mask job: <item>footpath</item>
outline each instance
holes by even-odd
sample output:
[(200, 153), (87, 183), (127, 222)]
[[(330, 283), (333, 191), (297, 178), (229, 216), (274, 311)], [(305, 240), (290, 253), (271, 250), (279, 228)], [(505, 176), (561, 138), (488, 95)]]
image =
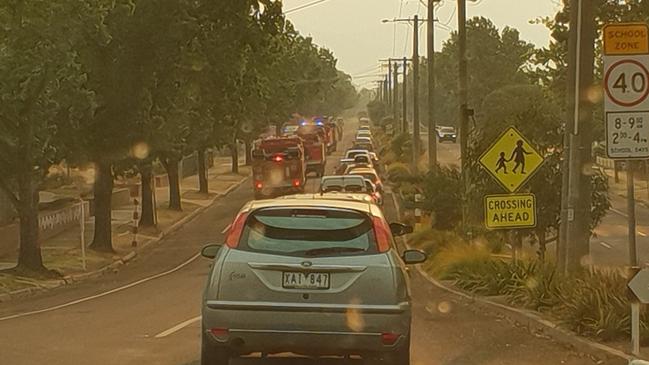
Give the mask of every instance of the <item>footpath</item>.
[[(198, 175), (192, 175), (181, 180), (182, 212), (168, 209), (169, 195), (169, 186), (157, 187), (155, 193), (157, 223), (155, 227), (139, 230), (137, 236), (133, 234), (133, 213), (138, 209), (132, 201), (112, 208), (112, 229), (114, 253), (101, 253), (88, 249), (94, 235), (94, 217), (89, 217), (84, 221), (85, 259), (85, 270), (81, 246), (81, 225), (75, 225), (52, 237), (42, 241), (42, 253), (45, 267), (60, 273), (64, 277), (60, 280), (42, 280), (0, 273), (0, 302), (6, 301), (89, 278), (100, 276), (107, 272), (118, 270), (120, 266), (136, 257), (140, 251), (150, 247), (191, 220), (216, 201), (246, 181), (251, 169), (240, 161), (239, 174), (232, 174), (230, 158), (218, 158), (214, 159), (214, 166), (208, 170), (208, 178), (209, 194), (198, 193)], [(14, 267), (17, 260), (17, 251), (0, 256), (0, 269)]]

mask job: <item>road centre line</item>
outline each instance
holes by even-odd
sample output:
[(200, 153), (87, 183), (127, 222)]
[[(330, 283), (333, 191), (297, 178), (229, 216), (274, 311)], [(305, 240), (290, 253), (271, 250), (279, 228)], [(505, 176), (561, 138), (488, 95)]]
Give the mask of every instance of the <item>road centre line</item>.
[(201, 316), (197, 316), (197, 317), (192, 318), (181, 323), (154, 336), (154, 338), (163, 338), (175, 333), (188, 326), (201, 320)]
[(197, 253), (186, 261), (169, 270), (134, 282), (108, 291), (62, 304), (38, 310), (30, 311), (7, 316), (5, 317), (0, 317), (0, 322), (49, 312), (79, 304), (106, 296), (112, 294), (128, 289), (153, 280), (176, 272), (190, 264), (202, 255)]

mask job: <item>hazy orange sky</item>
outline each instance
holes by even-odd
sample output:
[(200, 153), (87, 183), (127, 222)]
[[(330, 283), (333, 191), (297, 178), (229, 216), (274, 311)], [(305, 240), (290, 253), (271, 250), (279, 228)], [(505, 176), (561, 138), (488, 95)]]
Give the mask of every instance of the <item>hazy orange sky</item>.
[[(415, 14), (425, 17), (427, 13), (426, 7), (418, 0), (327, 0), (322, 3), (287, 15), (302, 34), (312, 36), (315, 42), (332, 50), (338, 59), (340, 68), (355, 77), (355, 84), (363, 86), (372, 84), (375, 79), (370, 76), (379, 71), (377, 60), (382, 58), (410, 56), (412, 52), (412, 27), (405, 24), (382, 24), (381, 19), (392, 19), (396, 17), (411, 17)], [(560, 6), (559, 0), (478, 0), (473, 3), (469, 0), (467, 17), (484, 16), (490, 19), (501, 29), (506, 26), (517, 28), (520, 32), (523, 39), (540, 46), (546, 45), (549, 40), (549, 32), (543, 25), (529, 24), (532, 19), (554, 15)], [(442, 0), (437, 11), (436, 46), (439, 50), (451, 31), (457, 29), (456, 0)], [(284, 0), (284, 10), (290, 10), (315, 0)], [(423, 55), (426, 50), (425, 29), (423, 26), (420, 33), (422, 41), (420, 51)]]

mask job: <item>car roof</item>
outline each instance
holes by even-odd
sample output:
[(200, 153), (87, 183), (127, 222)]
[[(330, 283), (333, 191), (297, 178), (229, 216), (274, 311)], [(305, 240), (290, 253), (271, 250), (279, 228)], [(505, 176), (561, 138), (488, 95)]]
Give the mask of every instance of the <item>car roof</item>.
[(326, 193), (322, 194), (316, 193), (314, 194), (300, 194), (284, 196), (279, 198), (266, 200), (257, 200), (249, 202), (246, 208), (249, 210), (254, 210), (266, 208), (299, 207), (327, 208), (342, 209), (351, 209), (375, 215), (380, 214), (376, 209), (372, 208), (373, 204), (367, 198), (368, 194), (356, 193)]
[(365, 153), (369, 155), (369, 151), (365, 149), (350, 149), (346, 151), (345, 154), (352, 153)]
[(330, 176), (326, 176), (322, 177), (321, 181), (332, 180), (338, 179), (343, 181), (344, 183), (345, 181), (346, 180), (350, 180), (351, 178), (355, 179), (359, 178), (363, 179), (363, 177), (361, 176), (340, 175), (339, 175), (328, 175)]
[(353, 168), (353, 167), (349, 169), (350, 173), (347, 175), (354, 175), (355, 173), (359, 174), (364, 173), (372, 173), (378, 176), (377, 172), (372, 168), (367, 167), (363, 167)]

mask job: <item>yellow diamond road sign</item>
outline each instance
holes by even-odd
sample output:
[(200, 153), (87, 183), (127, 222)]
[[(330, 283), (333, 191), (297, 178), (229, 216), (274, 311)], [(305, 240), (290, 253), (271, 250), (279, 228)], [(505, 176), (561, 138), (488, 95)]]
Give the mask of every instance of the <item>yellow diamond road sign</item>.
[(534, 194), (514, 194), (512, 195), (493, 195), (485, 196), (484, 206), (485, 210), (485, 224), (488, 229), (504, 229), (527, 228), (532, 228), (536, 226), (536, 200)]
[(506, 130), (484, 154), (480, 157), (480, 162), (505, 189), (510, 192), (515, 192), (534, 174), (544, 161), (543, 157), (527, 140), (516, 128), (511, 127)]

